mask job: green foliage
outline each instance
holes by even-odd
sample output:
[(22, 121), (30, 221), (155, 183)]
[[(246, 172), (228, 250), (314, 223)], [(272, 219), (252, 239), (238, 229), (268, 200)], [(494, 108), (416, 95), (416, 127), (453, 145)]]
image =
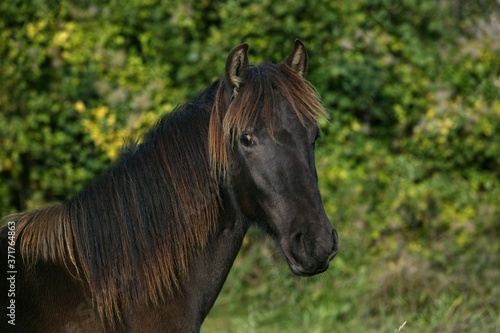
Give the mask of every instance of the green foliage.
[(499, 290), (500, 244), (500, 153), (500, 46), (498, 42), (498, 2), (493, 0), (436, 2), (408, 0), (300, 1), (290, 0), (274, 1), (200, 0), (82, 2), (45, 0), (32, 2), (6, 1), (0, 2), (0, 142), (0, 216), (68, 198), (112, 164), (124, 142), (136, 138), (159, 115), (188, 100), (222, 73), (226, 52), (239, 43), (248, 41), (253, 64), (270, 58), (279, 62), (290, 52), (294, 38), (301, 37), (310, 52), (309, 79), (317, 87), (331, 116), (322, 126), (324, 137), (318, 146), (317, 165), (326, 210), (339, 231), (343, 249), (326, 276), (305, 281), (291, 278), (284, 267), (274, 265), (282, 259), (269, 258), (272, 246), (257, 247), (255, 232), (248, 238), (216, 306), (206, 322), (205, 331), (247, 332), (280, 330), (318, 332), (343, 331), (366, 332), (393, 331), (408, 320), (403, 332), (492, 332), (498, 329)]

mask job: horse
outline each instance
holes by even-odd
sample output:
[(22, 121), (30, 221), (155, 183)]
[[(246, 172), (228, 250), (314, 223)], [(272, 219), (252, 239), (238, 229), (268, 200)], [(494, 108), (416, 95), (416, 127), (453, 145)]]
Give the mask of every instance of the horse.
[(1, 279), (2, 332), (197, 332), (214, 303), (226, 279), (247, 231), (251, 225), (257, 225), (275, 240), (292, 272), (300, 276), (310, 276), (324, 272), (338, 250), (338, 234), (324, 210), (318, 184), (314, 153), (315, 143), (319, 135), (318, 119), (326, 114), (316, 89), (306, 78), (308, 57), (304, 44), (297, 39), (288, 58), (279, 64), (265, 62), (259, 65), (249, 65), (246, 43), (236, 47), (226, 56), (225, 73), (190, 102), (165, 115), (143, 136), (142, 141), (129, 144), (111, 168), (66, 202), (10, 216), (1, 231), (1, 269), (7, 276)]

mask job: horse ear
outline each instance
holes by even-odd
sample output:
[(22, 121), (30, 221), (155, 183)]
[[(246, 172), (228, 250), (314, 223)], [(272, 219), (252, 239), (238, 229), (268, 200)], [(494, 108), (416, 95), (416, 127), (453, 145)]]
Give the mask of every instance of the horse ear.
[(237, 92), (245, 80), (247, 73), (249, 65), (247, 53), (248, 48), (248, 44), (244, 43), (234, 48), (229, 54), (227, 58), (226, 63), (225, 73), (226, 81), (232, 86), (234, 91)]
[(301, 39), (296, 39), (295, 41), (293, 50), (286, 60), (286, 64), (295, 72), (301, 76), (305, 77), (307, 70), (307, 66), (308, 58), (306, 49), (304, 45), (300, 40)]

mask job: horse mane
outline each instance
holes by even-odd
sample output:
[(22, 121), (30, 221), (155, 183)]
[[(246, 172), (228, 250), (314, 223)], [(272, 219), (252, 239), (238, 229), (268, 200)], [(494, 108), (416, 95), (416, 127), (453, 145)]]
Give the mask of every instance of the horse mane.
[(264, 63), (257, 66), (251, 66), (247, 77), (242, 86), (229, 104), (225, 95), (225, 86), (221, 84), (217, 92), (210, 122), (209, 137), (209, 155), (213, 171), (224, 176), (227, 172), (229, 159), (227, 147), (227, 142), (233, 142), (246, 131), (254, 128), (258, 120), (263, 118), (268, 130), (273, 138), (276, 124), (280, 116), (279, 111), (284, 109), (280, 103), (286, 102), (303, 125), (317, 123), (318, 118), (327, 116), (318, 93), (311, 83), (294, 71), (284, 63), (278, 64)]
[(312, 85), (285, 65), (274, 65), (269, 63), (251, 67), (247, 81), (229, 105), (224, 93), (227, 89), (224, 79), (219, 79), (192, 101), (163, 117), (145, 136), (141, 144), (130, 145), (110, 170), (67, 202), (16, 215), (16, 231), (23, 261), (30, 267), (45, 262), (62, 265), (76, 278), (82, 281), (92, 296), (95, 308), (103, 322), (113, 325), (139, 301), (158, 304), (178, 289), (181, 279), (187, 276), (190, 261), (199, 251), (203, 251), (221, 209), (220, 189), (222, 178), (216, 169), (223, 175), (227, 170), (230, 141), (255, 124), (262, 112), (269, 131), (273, 133), (274, 113), (281, 109), (280, 100), (288, 103), (302, 123), (314, 122), (325, 113), (319, 98)]
[(113, 323), (119, 320), (138, 300), (157, 304), (175, 291), (181, 279), (187, 276), (189, 260), (198, 252), (203, 250), (219, 213), (220, 202), (218, 182), (211, 175), (207, 149), (208, 123), (218, 80), (191, 102), (165, 116), (145, 135), (142, 143), (129, 146), (110, 170), (79, 193), (68, 202), (20, 214), (16, 218), (16, 228), (22, 257), (30, 268), (40, 262), (48, 262), (65, 266), (74, 277), (82, 280), (92, 295), (94, 306), (104, 322)]

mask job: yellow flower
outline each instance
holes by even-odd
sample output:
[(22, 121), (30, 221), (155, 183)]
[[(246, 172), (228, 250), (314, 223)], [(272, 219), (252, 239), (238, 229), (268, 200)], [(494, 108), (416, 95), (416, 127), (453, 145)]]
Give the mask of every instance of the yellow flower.
[(75, 104), (75, 108), (77, 112), (81, 113), (85, 111), (86, 108), (84, 103), (81, 101), (77, 101)]

